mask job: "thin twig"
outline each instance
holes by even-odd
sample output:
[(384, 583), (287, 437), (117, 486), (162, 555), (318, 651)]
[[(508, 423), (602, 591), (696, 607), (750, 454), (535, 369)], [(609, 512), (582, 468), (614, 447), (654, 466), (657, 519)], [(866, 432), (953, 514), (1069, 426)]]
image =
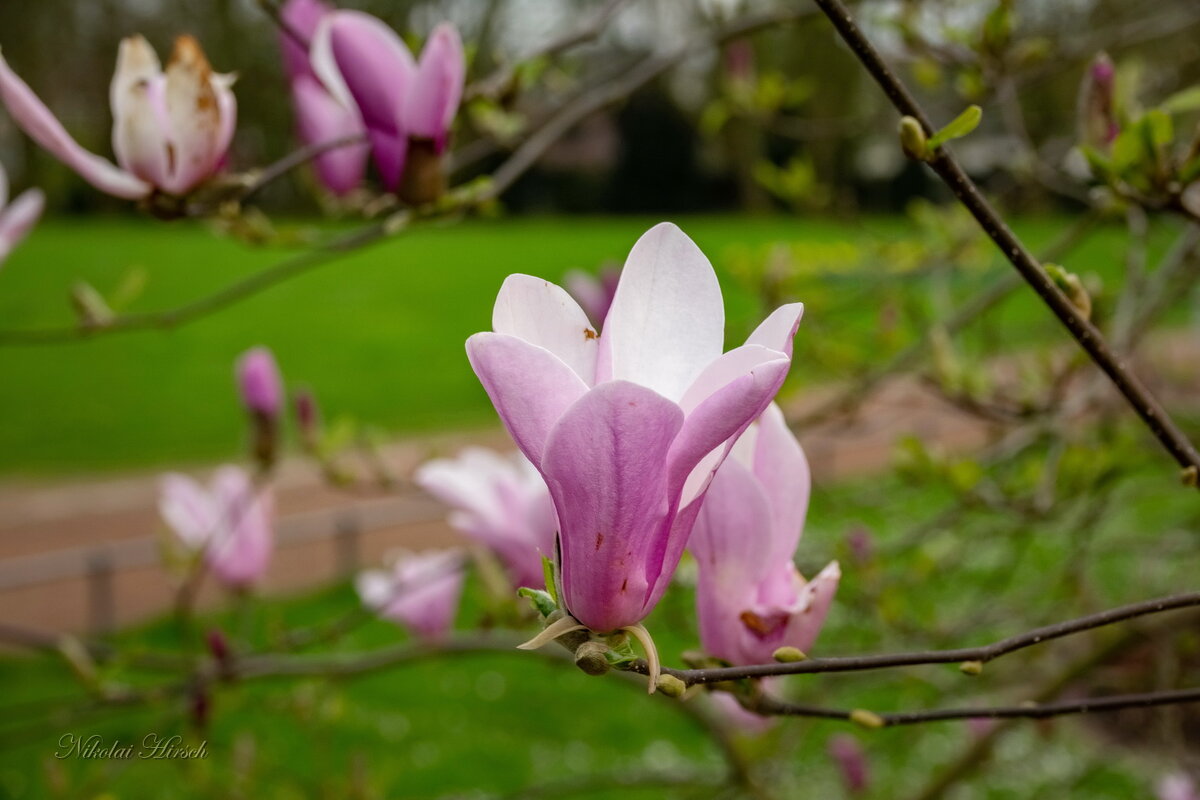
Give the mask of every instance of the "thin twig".
[[(691, 685), (782, 675), (864, 671), (907, 666), (969, 662), (988, 662), (1005, 655), (1056, 639), (1141, 617), (1179, 609), (1200, 606), (1200, 592), (1191, 592), (1127, 605), (1038, 628), (979, 647), (846, 657), (818, 658), (800, 662), (699, 669), (662, 669)], [(634, 671), (645, 672), (645, 663), (637, 662), (633, 666)]]
[(862, 720), (869, 725), (878, 720), (878, 727), (890, 727), (942, 721), (969, 719), (1040, 719), (1073, 714), (1119, 711), (1124, 709), (1195, 703), (1200, 701), (1200, 688), (1183, 689), (1096, 697), (1083, 700), (1009, 706), (937, 709), (924, 711), (877, 713), (867, 712), (872, 716), (864, 718), (863, 710), (837, 709), (791, 703), (763, 695), (747, 703), (747, 709), (768, 716), (796, 716), (855, 721)]
[(365, 134), (355, 134), (317, 143), (311, 144), (296, 150), (264, 168), (251, 174), (249, 182), (238, 195), (238, 199), (248, 199), (270, 183), (292, 170), (328, 152), (345, 147), (364, 144), (366, 140)]
[[(949, 151), (939, 146), (926, 162), (974, 217), (1004, 255), (1125, 397), (1150, 431), (1183, 468), (1200, 468), (1200, 454), (1149, 390), (1129, 368), (1122, 356), (1112, 350), (1099, 331), (1079, 312), (1005, 223)], [(840, 0), (814, 0), (856, 56), (899, 112), (918, 121), (928, 136), (936, 130), (923, 110), (858, 27)]]

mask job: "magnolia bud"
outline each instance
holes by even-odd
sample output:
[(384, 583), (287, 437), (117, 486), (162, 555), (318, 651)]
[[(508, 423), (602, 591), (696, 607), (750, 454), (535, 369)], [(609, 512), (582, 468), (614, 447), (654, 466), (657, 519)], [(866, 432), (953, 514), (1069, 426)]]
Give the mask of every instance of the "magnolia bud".
[(658, 690), (668, 697), (677, 698), (681, 697), (685, 692), (687, 688), (686, 684), (680, 679), (672, 675), (663, 673), (658, 676), (656, 684)]
[(606, 655), (609, 649), (605, 644), (595, 641), (586, 641), (575, 650), (575, 665), (588, 675), (599, 676), (608, 672), (610, 667)]
[(1045, 269), (1056, 285), (1067, 297), (1070, 302), (1085, 319), (1091, 319), (1092, 303), (1090, 295), (1078, 277), (1057, 264), (1047, 263)]
[(909, 158), (920, 161), (926, 160), (928, 156), (927, 137), (919, 121), (911, 116), (902, 116), (899, 125), (899, 135), (902, 148), (904, 152)]
[(866, 756), (860, 743), (853, 735), (839, 734), (830, 738), (827, 747), (828, 753), (837, 763), (845, 786), (849, 794), (856, 795), (864, 793), (869, 785), (869, 772)]
[(297, 391), (294, 396), (294, 405), (296, 418), (303, 446), (310, 452), (315, 451), (318, 447), (320, 435), (320, 412), (315, 397), (310, 390), (305, 388)]
[(776, 661), (782, 663), (794, 663), (803, 661), (807, 659), (807, 655), (798, 648), (790, 646), (783, 646), (775, 650), (772, 657)]
[(1107, 149), (1119, 133), (1114, 111), (1115, 66), (1107, 54), (1100, 52), (1093, 60), (1086, 72), (1080, 87), (1078, 106), (1079, 137), (1082, 143), (1101, 149)]
[(963, 661), (959, 666), (960, 671), (965, 675), (972, 676), (977, 676), (983, 672), (983, 662), (978, 660)]
[(278, 450), (278, 417), (282, 406), (283, 390), (279, 371), (273, 355), (266, 347), (256, 347), (243, 354), (238, 360), (235, 368), (239, 393), (243, 404), (250, 413), (253, 427), (253, 452), (255, 459), (264, 470), (273, 465)]
[(71, 290), (71, 301), (84, 327), (89, 328), (103, 328), (111, 323), (115, 315), (102, 295), (92, 286), (85, 282), (81, 281), (74, 284)]
[(1184, 486), (1191, 488), (1196, 488), (1200, 483), (1200, 472), (1194, 464), (1182, 470), (1181, 475), (1181, 479)]
[(849, 720), (863, 727), (871, 729), (878, 729), (886, 726), (886, 720), (882, 717), (874, 712), (863, 709), (853, 709), (849, 715)]

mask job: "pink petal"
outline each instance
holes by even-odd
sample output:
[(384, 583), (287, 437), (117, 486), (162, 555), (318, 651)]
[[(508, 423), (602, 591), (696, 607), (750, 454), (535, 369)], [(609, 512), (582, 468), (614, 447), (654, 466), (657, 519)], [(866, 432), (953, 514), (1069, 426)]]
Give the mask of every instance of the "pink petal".
[(206, 544), (217, 526), (218, 510), (212, 497), (194, 480), (181, 474), (171, 473), (160, 478), (158, 509), (164, 521), (184, 546), (191, 550), (198, 550)]
[(769, 499), (772, 512), (772, 528), (775, 534), (765, 557), (773, 564), (792, 559), (802, 534), (808, 507), (811, 488), (811, 474), (807, 459), (799, 443), (787, 424), (782, 411), (776, 404), (771, 404), (755, 424), (757, 434), (751, 468)]
[(25, 237), (36, 224), (44, 209), (45, 197), (41, 189), (30, 189), (21, 194), (12, 204), (0, 210), (0, 266), (4, 263), (10, 253)]
[(122, 40), (119, 47), (117, 65), (110, 86), (110, 103), (113, 114), (113, 149), (120, 166), (157, 187), (169, 183), (171, 173), (168, 161), (170, 126), (165, 107), (165, 79), (158, 57), (147, 41), (141, 36), (131, 36)]
[(276, 417), (280, 412), (284, 399), (284, 391), (282, 379), (272, 351), (268, 348), (259, 346), (251, 349), (242, 354), (236, 362), (235, 369), (239, 394), (243, 404), (249, 410), (270, 417)]
[[(684, 427), (672, 448), (669, 464), (672, 486), (681, 487), (683, 504), (701, 495), (711, 475), (720, 465), (728, 448), (768, 406), (786, 377), (791, 361), (769, 350), (751, 344), (730, 352), (712, 367), (712, 373), (720, 373), (721, 380), (728, 374), (726, 368), (733, 364), (746, 371), (706, 397), (689, 411)], [(710, 380), (717, 381), (710, 373), (697, 380), (707, 386)], [(695, 395), (690, 394), (685, 398), (690, 402)]]
[[(315, 78), (304, 76), (292, 82), (292, 94), (297, 116), (298, 135), (305, 145), (314, 145), (335, 141), (357, 135), (365, 135), (365, 130), (355, 108), (343, 106)], [(365, 143), (338, 147), (325, 152), (314, 159), (314, 169), (320, 183), (336, 195), (344, 195), (362, 184), (366, 168), (366, 160), (370, 152), (370, 146)]]
[(365, 604), (385, 618), (400, 623), (422, 638), (435, 641), (444, 637), (450, 630), (457, 610), (463, 582), (463, 574), (460, 555), (453, 551), (437, 551), (429, 553), (410, 554), (398, 559), (391, 573), (368, 572), (360, 575), (355, 584)]
[(582, 309), (565, 290), (547, 281), (526, 275), (514, 274), (505, 280), (498, 294), (493, 311), (493, 328), (496, 333), (508, 334), (548, 350), (570, 366), (583, 381), (590, 385), (594, 379), (599, 337)]
[(628, 380), (653, 389), (667, 398), (678, 401), (703, 369), (723, 353), (724, 309), (719, 285), (711, 264), (694, 242), (672, 223), (662, 223), (647, 231), (635, 244), (628, 257), (603, 330), (597, 380), (615, 379)]
[(571, 367), (549, 351), (513, 336), (495, 333), (479, 333), (469, 338), (466, 345), (469, 360), (507, 429), (522, 452), (536, 465), (541, 465), (546, 441), (553, 427), (572, 404), (586, 393), (588, 388)]
[(108, 194), (125, 199), (138, 199), (146, 196), (153, 190), (150, 185), (106, 160), (82, 148), (65, 130), (59, 122), (23, 80), (13, 72), (4, 58), (0, 55), (0, 98), (19, 127), (42, 147), (77, 173), (94, 187)]
[(791, 617), (780, 643), (773, 645), (770, 652), (760, 652), (763, 663), (768, 662), (771, 654), (780, 646), (793, 646), (805, 652), (810, 651), (826, 619), (839, 584), (841, 575), (839, 564), (835, 561), (829, 564), (801, 589), (795, 606), (791, 611)]
[(804, 303), (793, 303), (779, 307), (759, 325), (747, 340), (746, 344), (757, 344), (783, 353), (790, 358), (793, 353), (793, 341), (804, 311)]
[(672, 525), (674, 508), (668, 505), (665, 463), (671, 443), (684, 421), (678, 406), (650, 389), (623, 381), (605, 383), (588, 392), (564, 414), (547, 441), (542, 470), (558, 511), (562, 557), (562, 578), (566, 608), (582, 623), (601, 633), (639, 622), (648, 612), (648, 597), (662, 564), (649, 563)]
[[(370, 137), (373, 155), (385, 186), (390, 189), (397, 187), (406, 160), (408, 132), (403, 121), (403, 105), (412, 85), (416, 70), (411, 54), (397, 34), (375, 17), (356, 11), (337, 11), (324, 18), (318, 29), (318, 45), (324, 36), (328, 36), (328, 53), (341, 80), (357, 105)], [(314, 50), (314, 64), (322, 78), (329, 70), (318, 67), (318, 59), (324, 60), (324, 44)]]
[[(281, 18), (291, 31), (301, 38), (311, 41), (321, 19), (333, 10), (332, 6), (320, 0), (288, 0), (281, 9)], [(303, 76), (313, 78), (308, 49), (286, 31), (280, 31), (279, 35), (285, 71), (291, 81)]]
[(212, 491), (219, 513), (217, 528), (206, 552), (209, 567), (218, 578), (230, 586), (240, 587), (248, 585), (262, 577), (268, 567), (273, 546), (273, 526), (274, 504), (270, 489), (256, 487), (244, 470), (236, 467), (222, 467), (214, 478)]
[(462, 42), (456, 29), (451, 23), (441, 23), (434, 29), (422, 52), (412, 87), (405, 101), (405, 122), (410, 136), (435, 141), (439, 153), (444, 148), (454, 117), (457, 112), (464, 88), (466, 68)]

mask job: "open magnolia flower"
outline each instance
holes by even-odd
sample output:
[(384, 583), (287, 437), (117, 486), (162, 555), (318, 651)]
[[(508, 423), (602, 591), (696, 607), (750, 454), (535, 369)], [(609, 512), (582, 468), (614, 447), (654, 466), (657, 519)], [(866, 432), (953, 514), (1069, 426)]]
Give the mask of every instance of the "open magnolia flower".
[(372, 155), (385, 187), (416, 201), (432, 199), (440, 189), (442, 179), (440, 156), (448, 144), (450, 129), (460, 103), (465, 81), (465, 60), (461, 40), (453, 24), (440, 23), (430, 35), (417, 62), (398, 34), (377, 18), (362, 12), (348, 10), (331, 12), (321, 18), (311, 44), (312, 67), (332, 96), (344, 107), (356, 106), (367, 131)]
[(451, 628), (458, 606), (464, 580), (462, 555), (455, 551), (434, 551), (425, 553), (405, 554), (397, 558), (391, 570), (370, 570), (360, 573), (356, 579), (356, 588), (364, 605), (382, 617), (403, 625), (422, 638), (434, 641), (444, 638)]
[(437, 459), (422, 465), (415, 474), (415, 483), (454, 509), (449, 519), (451, 525), (495, 553), (505, 565), (515, 587), (541, 588), (544, 584), (542, 556), (553, 556), (556, 525), (554, 509), (545, 482), (530, 462), (520, 452), (505, 456), (482, 448), (466, 448), (456, 459)]
[(30, 189), (22, 193), (10, 205), (9, 200), (9, 187), (7, 173), (0, 164), (0, 266), (4, 263), (11, 252), (25, 237), (36, 224), (43, 212), (45, 200), (44, 194), (38, 189)]
[(803, 579), (792, 560), (803, 531), (811, 484), (808, 462), (778, 407), (773, 404), (737, 443), (712, 481), (689, 546), (698, 563), (697, 609), (702, 645), (710, 654), (736, 665), (770, 663), (775, 650), (786, 645), (808, 651), (822, 627), (840, 579), (838, 562), (831, 562), (810, 582)]
[(141, 35), (122, 40), (115, 73), (110, 88), (110, 101), (114, 120), (113, 147), (119, 166), (81, 147), (29, 87), (0, 56), (0, 96), (17, 125), (37, 143), (101, 191), (125, 199), (142, 199), (157, 191), (176, 196), (185, 195), (220, 169), (234, 134), (237, 104), (231, 89), (233, 76), (214, 74), (197, 41), (188, 35), (179, 37), (165, 72), (153, 49)]
[(362, 182), (370, 149), (365, 141), (366, 131), (357, 108), (353, 103), (345, 103), (329, 91), (313, 70), (307, 50), (294, 36), (311, 42), (321, 20), (334, 9), (322, 0), (288, 0), (281, 12), (281, 17), (288, 30), (280, 34), (285, 71), (289, 80), (296, 117), (297, 135), (305, 146), (328, 144), (356, 137), (363, 137), (364, 143), (342, 145), (326, 150), (313, 159), (314, 172), (322, 185), (335, 195), (343, 195), (358, 187)]
[(235, 588), (243, 588), (260, 579), (268, 567), (273, 546), (274, 501), (269, 489), (256, 487), (248, 474), (237, 466), (226, 466), (217, 470), (208, 489), (189, 477), (174, 473), (163, 476), (160, 487), (159, 512), (184, 547), (203, 556), (209, 569), (224, 583)]
[(641, 623), (665, 592), (686, 545), (712, 475), (735, 440), (768, 405), (785, 378), (791, 362), (792, 340), (802, 313), (802, 304), (784, 305), (763, 322), (744, 345), (724, 353), (724, 307), (719, 285), (709, 260), (678, 227), (664, 222), (644, 234), (630, 252), (601, 334), (597, 334), (579, 305), (560, 287), (529, 275), (510, 275), (501, 288), (493, 313), (494, 332), (475, 334), (466, 343), (471, 364), (515, 442), (546, 479), (560, 524), (559, 600), (570, 615), (555, 623), (531, 644), (546, 642), (576, 625), (601, 633), (627, 629), (641, 640), (655, 673), (658, 662)]

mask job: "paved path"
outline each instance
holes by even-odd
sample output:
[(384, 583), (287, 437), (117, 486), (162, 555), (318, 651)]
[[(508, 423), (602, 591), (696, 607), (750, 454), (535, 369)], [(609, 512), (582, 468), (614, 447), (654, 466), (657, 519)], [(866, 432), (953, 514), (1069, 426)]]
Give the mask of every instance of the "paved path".
[[(0, 623), (63, 631), (97, 630), (135, 622), (159, 614), (170, 606), (174, 578), (160, 565), (159, 542), (163, 531), (155, 509), (157, 474), (141, 474), (79, 482), (0, 484)], [(278, 549), (264, 587), (269, 592), (289, 591), (319, 584), (378, 561), (389, 549), (444, 546), (461, 540), (443, 523), (444, 509), (410, 485), (369, 496), (332, 489), (303, 461), (288, 461), (282, 466), (277, 485)], [(881, 386), (855, 417), (808, 428), (800, 433), (818, 483), (865, 474), (887, 467), (898, 438), (912, 434), (947, 451), (968, 451), (984, 444), (990, 436), (989, 426), (938, 399), (913, 377), (898, 377)], [(1200, 336), (1172, 337), (1167, 346), (1157, 346), (1153, 371), (1173, 404), (1196, 406)], [(395, 474), (405, 476), (428, 457), (451, 454), (470, 442), (504, 448), (508, 440), (500, 429), (399, 441), (385, 449), (383, 457)], [(801, 418), (828, 398), (832, 390), (809, 391), (786, 409), (792, 418)], [(201, 595), (204, 603), (216, 602), (218, 594), (211, 586)]]

